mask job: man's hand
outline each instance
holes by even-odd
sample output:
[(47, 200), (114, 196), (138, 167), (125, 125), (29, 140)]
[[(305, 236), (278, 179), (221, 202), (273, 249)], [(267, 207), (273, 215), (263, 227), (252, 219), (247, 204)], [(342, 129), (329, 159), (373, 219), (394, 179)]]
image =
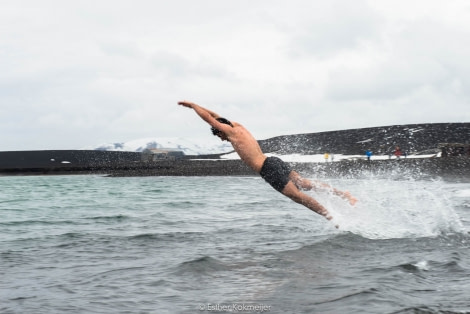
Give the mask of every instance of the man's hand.
[(177, 103), (179, 104), (177, 105), (181, 105), (185, 107), (192, 108), (193, 108), (193, 107), (195, 104), (191, 102), (187, 101), (181, 101)]
[(188, 108), (194, 109), (201, 117), (202, 118), (207, 122), (210, 122), (205, 118), (203, 117), (204, 113), (205, 113), (209, 114), (212, 118), (216, 119), (220, 117), (218, 114), (200, 106), (192, 102), (188, 101), (179, 101), (178, 104)]

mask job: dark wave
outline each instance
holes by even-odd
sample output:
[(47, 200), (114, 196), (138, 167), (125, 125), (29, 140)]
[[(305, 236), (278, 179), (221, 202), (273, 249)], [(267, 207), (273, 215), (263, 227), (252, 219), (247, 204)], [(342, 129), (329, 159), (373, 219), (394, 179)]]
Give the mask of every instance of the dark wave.
[(147, 233), (135, 235), (127, 237), (128, 240), (135, 241), (172, 241), (170, 242), (177, 241), (179, 242), (184, 241), (190, 241), (200, 239), (205, 237), (205, 233), (201, 232), (168, 232), (164, 233)]
[(131, 217), (126, 215), (118, 214), (116, 215), (106, 216), (102, 216), (90, 217), (82, 218), (85, 220), (89, 220), (97, 222), (108, 222), (115, 221), (120, 222), (131, 219)]
[(465, 268), (464, 268), (456, 261), (443, 262), (431, 261), (422, 261), (420, 262), (406, 263), (398, 266), (398, 268), (411, 272), (433, 271), (456, 272), (466, 272)]
[(77, 221), (67, 220), (21, 220), (23, 221), (18, 221), (0, 222), (0, 226), (22, 226), (41, 225), (77, 225)]
[(329, 303), (347, 300), (351, 298), (361, 297), (361, 299), (365, 295), (374, 295), (379, 293), (378, 289), (373, 288), (369, 288), (363, 290), (350, 292), (351, 293), (340, 296), (333, 299), (329, 299), (321, 302), (316, 303), (316, 304), (320, 304)]
[(175, 273), (179, 275), (188, 274), (211, 274), (214, 272), (223, 271), (227, 271), (231, 269), (229, 265), (217, 259), (213, 258), (209, 256), (202, 256), (202, 257), (188, 261), (182, 263), (177, 266)]
[(444, 309), (440, 306), (435, 308), (426, 306), (423, 306), (419, 307), (410, 307), (397, 311), (390, 313), (391, 314), (466, 314), (470, 313), (470, 311), (466, 310), (454, 310)]

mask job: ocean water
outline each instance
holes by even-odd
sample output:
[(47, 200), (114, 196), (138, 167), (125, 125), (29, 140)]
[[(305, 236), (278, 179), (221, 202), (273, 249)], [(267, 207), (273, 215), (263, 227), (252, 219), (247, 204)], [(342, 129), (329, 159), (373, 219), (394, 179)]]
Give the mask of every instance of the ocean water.
[(439, 180), (416, 180), (398, 176), (325, 180), (336, 188), (350, 190), (359, 200), (355, 208), (327, 192), (308, 192), (331, 210), (334, 219), (330, 222), (284, 197), (258, 177), (144, 177), (116, 178), (90, 175), (86, 176), (24, 176), (0, 177), (0, 313), (470, 313), (470, 183)]

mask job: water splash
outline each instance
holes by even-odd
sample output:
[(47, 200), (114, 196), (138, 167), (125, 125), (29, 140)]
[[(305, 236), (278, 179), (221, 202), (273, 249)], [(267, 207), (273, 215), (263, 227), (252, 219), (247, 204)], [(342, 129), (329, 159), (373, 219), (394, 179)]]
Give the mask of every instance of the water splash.
[[(344, 180), (332, 181), (331, 185), (349, 190), (360, 200), (355, 206), (351, 206), (343, 200), (326, 193), (316, 195), (320, 202), (328, 208), (333, 216), (333, 223), (339, 226), (339, 230), (351, 232), (372, 239), (403, 238), (432, 237), (447, 233), (464, 232), (463, 224), (454, 209), (452, 198), (448, 191), (442, 190), (442, 183), (438, 180), (416, 180), (412, 179), (402, 180), (378, 178), (356, 180)], [(350, 186), (346, 186), (349, 182)]]

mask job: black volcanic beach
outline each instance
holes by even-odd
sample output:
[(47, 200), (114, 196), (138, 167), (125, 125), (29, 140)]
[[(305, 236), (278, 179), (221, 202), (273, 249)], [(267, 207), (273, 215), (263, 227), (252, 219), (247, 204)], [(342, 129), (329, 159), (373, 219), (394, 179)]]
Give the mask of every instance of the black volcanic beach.
[[(459, 143), (468, 144), (470, 137), (470, 123), (438, 123), (380, 127), (291, 135), (281, 136), (259, 141), (262, 151), (282, 156), (291, 154), (310, 155), (329, 153), (362, 157), (353, 159), (326, 163), (300, 162), (291, 163), (293, 168), (301, 172), (321, 177), (359, 177), (370, 174), (384, 174), (393, 173), (416, 176), (430, 176), (470, 178), (470, 159), (467, 151), (462, 156), (444, 158), (436, 157), (440, 151), (438, 147), (443, 143)], [(240, 161), (221, 158), (223, 154), (190, 156), (175, 160), (161, 160), (150, 162), (142, 162), (142, 152), (133, 152), (86, 150), (45, 150), (41, 151), (18, 151), (0, 152), (0, 175), (33, 174), (103, 174), (115, 176), (221, 176), (255, 175), (255, 173)], [(398, 160), (392, 159), (365, 161), (365, 150), (371, 150), (375, 156), (391, 155), (397, 145), (409, 157)], [(433, 157), (417, 158), (422, 155)]]

